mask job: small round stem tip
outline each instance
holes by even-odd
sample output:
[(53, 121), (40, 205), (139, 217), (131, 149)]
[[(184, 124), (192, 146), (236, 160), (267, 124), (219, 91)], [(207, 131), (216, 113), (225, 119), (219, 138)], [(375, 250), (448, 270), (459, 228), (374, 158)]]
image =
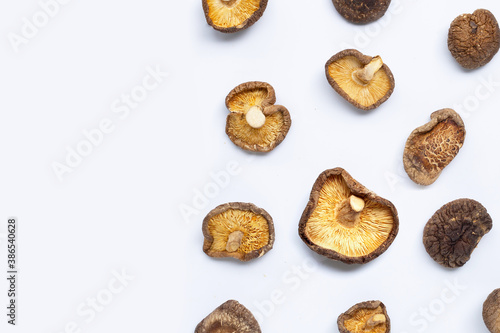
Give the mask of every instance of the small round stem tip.
[(372, 329), (376, 326), (380, 324), (382, 324), (386, 322), (386, 316), (383, 314), (375, 314), (374, 316), (370, 317), (366, 323), (365, 328)]
[(376, 72), (383, 66), (383, 62), (380, 56), (376, 56), (366, 65), (361, 69), (354, 71), (353, 74), (354, 79), (357, 80), (356, 79), (360, 81), (364, 84), (368, 84), (373, 78)]
[(258, 106), (253, 106), (247, 111), (246, 116), (246, 120), (249, 125), (253, 128), (257, 129), (262, 127), (265, 124), (266, 118), (263, 112), (262, 113), (262, 108)]
[(226, 246), (226, 251), (229, 252), (234, 252), (238, 250), (241, 245), (242, 239), (244, 235), (243, 232), (238, 230), (233, 232), (229, 235), (228, 240)]
[(349, 199), (350, 205), (353, 211), (360, 213), (364, 208), (365, 206), (365, 201), (361, 198), (351, 195)]

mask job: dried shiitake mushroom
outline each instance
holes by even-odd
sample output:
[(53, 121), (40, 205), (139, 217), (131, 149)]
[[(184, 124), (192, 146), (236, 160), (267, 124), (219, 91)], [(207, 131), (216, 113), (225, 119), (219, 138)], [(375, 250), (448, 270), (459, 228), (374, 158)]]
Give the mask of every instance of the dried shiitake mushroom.
[(255, 23), (262, 15), (267, 5), (268, 0), (202, 0), (203, 9), (208, 24), (217, 30), (226, 33), (232, 33), (249, 27)]
[(403, 157), (403, 162), (405, 170), (411, 179), (416, 183), (422, 185), (429, 185), (435, 182), (443, 170), (454, 158), (458, 153), (464, 142), (465, 136), (465, 126), (460, 116), (452, 109), (447, 108), (436, 111), (431, 114), (431, 121), (426, 124), (415, 129), (410, 135), (406, 142)]
[(338, 53), (329, 59), (325, 66), (325, 70), (328, 81), (335, 91), (354, 106), (363, 110), (369, 110), (377, 107), (388, 99), (394, 90), (395, 84), (394, 77), (388, 66), (384, 64), (380, 56), (372, 57), (364, 55), (358, 51), (353, 49), (347, 49)]
[(250, 203), (233, 202), (220, 205), (214, 209), (204, 218), (202, 229), (204, 237), (203, 251), (208, 255), (212, 257), (232, 257), (244, 261), (248, 261), (252, 259), (260, 257), (272, 249), (275, 237), (273, 220), (269, 214), (264, 210)]
[(261, 152), (268, 152), (272, 150), (283, 141), (288, 132), (291, 125), (291, 120), (289, 112), (284, 106), (278, 105), (274, 105), (276, 98), (275, 92), (273, 88), (270, 84), (263, 82), (248, 82), (239, 85), (230, 92), (226, 98), (226, 106), (230, 112), (227, 117), (226, 126), (226, 133), (234, 144), (246, 150)]
[(459, 199), (448, 203), (435, 212), (425, 226), (423, 236), (423, 242), (426, 250), (432, 259), (443, 266), (451, 268), (461, 267), (469, 260), (472, 253), (483, 236), (491, 230), (492, 226), (492, 220), (485, 207), (475, 200), (469, 199)]
[(337, 11), (347, 20), (353, 23), (364, 24), (372, 22), (377, 20), (383, 16), (387, 10), (390, 4), (391, 0), (333, 0), (333, 3)]
[(370, 332), (375, 333), (390, 333), (390, 319), (387, 313), (385, 305), (379, 301), (367, 301), (365, 302), (359, 303), (353, 306), (344, 313), (339, 316), (337, 321), (339, 332), (344, 333), (366, 333)]
[(500, 288), (491, 292), (483, 304), (483, 310), (482, 312), (483, 320), (489, 331), (493, 333), (500, 333)]
[(314, 251), (331, 259), (338, 260), (348, 264), (363, 264), (374, 259), (386, 251), (392, 243), (398, 232), (399, 223), (397, 211), (391, 202), (378, 196), (356, 181), (342, 168), (329, 169), (320, 174), (312, 189), (309, 201), (302, 215), (299, 225), (299, 234), (302, 240)]
[(218, 307), (198, 324), (194, 332), (196, 333), (262, 333), (258, 323), (252, 313), (245, 307), (235, 300), (229, 300)]
[(450, 25), (448, 36), (448, 48), (452, 55), (461, 66), (467, 69), (475, 69), (484, 65), (491, 61), (491, 60), (498, 51), (500, 46), (500, 31), (498, 23), (493, 14), (489, 11), (485, 9), (479, 9), (470, 14), (463, 14), (455, 18)]

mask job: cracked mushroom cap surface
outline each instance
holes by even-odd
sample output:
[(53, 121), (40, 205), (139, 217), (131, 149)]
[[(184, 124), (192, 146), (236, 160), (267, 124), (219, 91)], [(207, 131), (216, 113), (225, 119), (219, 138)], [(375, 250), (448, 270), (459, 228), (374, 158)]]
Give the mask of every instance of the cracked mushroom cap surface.
[(390, 333), (390, 319), (387, 313), (385, 305), (379, 301), (367, 301), (356, 304), (344, 313), (339, 316), (337, 321), (338, 327), (340, 333)]
[(463, 14), (455, 18), (451, 23), (448, 34), (448, 48), (452, 55), (463, 68), (470, 69), (474, 69), (486, 65), (495, 55), (498, 51), (500, 46), (500, 30), (497, 20), (491, 12), (485, 9), (479, 9), (470, 14)]
[(500, 333), (500, 288), (491, 292), (483, 304), (483, 309), (482, 314), (483, 320), (486, 326), (490, 332), (495, 333)]
[(426, 250), (433, 260), (445, 267), (454, 268), (463, 266), (470, 258), (472, 253), (479, 243), (482, 237), (492, 229), (492, 220), (485, 207), (477, 201), (470, 199), (458, 199), (446, 204), (433, 214), (425, 226), (423, 236), (423, 242)]
[(257, 321), (251, 312), (245, 307), (235, 300), (229, 300), (218, 307), (198, 324), (195, 330), (195, 333), (231, 333), (235, 332), (242, 333), (261, 333), (261, 330)]
[(392, 0), (333, 0), (333, 4), (341, 16), (342, 16), (347, 20), (353, 23), (362, 24), (373, 22), (377, 20), (383, 16), (387, 10)]
[(214, 209), (204, 218), (202, 229), (204, 237), (203, 251), (208, 255), (212, 257), (232, 257), (244, 261), (248, 261), (260, 257), (272, 249), (275, 237), (273, 221), (271, 217), (265, 210), (250, 203), (233, 202), (220, 205)]
[(299, 225), (299, 235), (309, 248), (317, 253), (332, 259), (341, 261), (348, 264), (364, 264), (378, 257), (390, 246), (398, 233), (399, 225), (397, 210), (391, 202), (378, 196), (356, 181), (342, 168), (328, 169), (320, 174), (313, 187), (309, 201), (302, 215)]
[(373, 57), (367, 56), (356, 50), (352, 49), (347, 49), (336, 54), (329, 59), (325, 66), (325, 71), (327, 79), (334, 90), (350, 103), (356, 107), (363, 110), (370, 110), (376, 108), (386, 101), (391, 95), (395, 86), (394, 76), (388, 66), (384, 64), (380, 56)]
[(463, 145), (466, 133), (464, 124), (460, 116), (452, 109), (447, 108), (436, 111), (431, 114), (431, 121), (424, 125), (417, 128), (411, 133), (406, 142), (403, 157), (403, 162), (405, 170), (409, 177), (416, 183), (422, 185), (429, 185), (435, 182), (443, 170), (455, 157)]
[(241, 84), (236, 87), (226, 96), (226, 106), (230, 112), (227, 117), (226, 124), (226, 133), (232, 142), (241, 148), (246, 150), (258, 152), (270, 152), (284, 140), (291, 126), (291, 119), (288, 110), (283, 106), (279, 105), (275, 105), (276, 97), (274, 89), (269, 83), (254, 81)]
[(202, 0), (203, 9), (208, 24), (217, 30), (226, 33), (231, 33), (248, 28), (256, 22), (263, 14), (267, 6), (267, 0)]

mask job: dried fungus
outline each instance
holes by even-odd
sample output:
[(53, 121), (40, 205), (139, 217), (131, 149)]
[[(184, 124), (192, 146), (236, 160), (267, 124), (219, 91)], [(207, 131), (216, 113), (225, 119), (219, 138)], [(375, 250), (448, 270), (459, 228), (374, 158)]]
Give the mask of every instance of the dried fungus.
[(500, 46), (500, 30), (497, 20), (491, 12), (485, 9), (479, 9), (470, 14), (463, 14), (455, 18), (451, 23), (448, 34), (448, 48), (452, 55), (461, 66), (467, 69), (475, 69), (485, 65), (493, 58), (498, 51)]
[(492, 220), (485, 207), (475, 200), (469, 199), (458, 199), (446, 204), (437, 211), (434, 214), (427, 223), (424, 229), (423, 242), (426, 250), (433, 260), (445, 267), (454, 268), (463, 266), (470, 258), (472, 253), (477, 246), (482, 237), (490, 231), (492, 227)]
[(491, 292), (483, 304), (483, 309), (482, 314), (483, 320), (486, 326), (491, 333), (500, 333), (500, 288)]
[(385, 305), (379, 301), (366, 301), (355, 305), (339, 316), (337, 321), (338, 327), (340, 333), (390, 333), (390, 319), (387, 313)]
[(360, 24), (364, 24), (376, 21), (383, 16), (386, 12), (392, 0), (333, 0), (333, 4), (341, 16), (342, 16), (347, 20), (353, 23)]
[(195, 333), (261, 333), (261, 330), (257, 321), (251, 312), (245, 307), (235, 300), (229, 300), (218, 307), (198, 324), (195, 330)]
[(358, 51), (353, 49), (347, 49), (336, 54), (329, 59), (325, 66), (325, 71), (327, 79), (330, 84), (335, 91), (350, 103), (356, 107), (363, 110), (370, 110), (379, 106), (389, 98), (393, 91), (395, 86), (394, 77), (388, 66), (384, 64), (380, 56), (372, 57), (364, 55)]
[(226, 106), (230, 112), (226, 121), (226, 133), (232, 142), (238, 146), (246, 150), (258, 152), (270, 152), (284, 140), (291, 126), (291, 119), (288, 110), (283, 106), (279, 105), (275, 105), (276, 99), (274, 88), (270, 84), (263, 82), (248, 82), (239, 85), (228, 94), (226, 98)]
[(309, 201), (302, 215), (299, 225), (299, 235), (310, 249), (331, 259), (338, 260), (348, 264), (364, 264), (378, 257), (391, 245), (398, 232), (399, 221), (396, 209), (392, 203), (378, 196), (353, 179), (342, 167), (323, 171), (316, 181), (311, 192)]
[(233, 202), (220, 205), (214, 209), (204, 218), (202, 227), (204, 238), (203, 250), (208, 255), (212, 257), (232, 257), (244, 261), (248, 261), (260, 257), (273, 248), (274, 239), (274, 225), (271, 216), (264, 210), (250, 203)]
[(267, 5), (267, 0), (202, 0), (203, 9), (208, 24), (217, 30), (226, 33), (233, 33), (247, 28), (254, 24), (263, 14)]
[(464, 124), (460, 116), (453, 109), (442, 109), (432, 113), (430, 122), (414, 130), (410, 135), (406, 142), (403, 157), (403, 162), (405, 170), (410, 178), (416, 183), (422, 185), (429, 185), (435, 182), (443, 170), (455, 157), (463, 145), (466, 133)]

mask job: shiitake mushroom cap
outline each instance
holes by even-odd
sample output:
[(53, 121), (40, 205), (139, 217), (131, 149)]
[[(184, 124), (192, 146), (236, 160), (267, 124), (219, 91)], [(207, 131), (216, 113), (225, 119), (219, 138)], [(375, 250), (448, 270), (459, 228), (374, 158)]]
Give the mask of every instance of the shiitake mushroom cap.
[(464, 142), (466, 133), (464, 123), (460, 116), (452, 109), (447, 108), (433, 112), (430, 117), (432, 119), (427, 123), (413, 130), (406, 142), (403, 157), (404, 168), (409, 177), (416, 183), (422, 185), (429, 185), (435, 182), (445, 167), (450, 164), (462, 147)]
[(399, 229), (399, 222), (397, 210), (391, 202), (378, 196), (355, 180), (341, 167), (327, 170), (320, 174), (313, 186), (308, 203), (299, 222), (299, 236), (310, 249), (323, 256), (349, 264), (364, 264), (376, 258), (386, 251), (395, 239)]
[[(241, 84), (236, 87), (227, 95), (225, 103), (227, 108), (230, 112), (227, 117), (225, 130), (227, 135), (234, 144), (245, 150), (257, 152), (270, 152), (280, 144), (285, 138), (291, 126), (291, 119), (289, 111), (283, 106), (279, 105), (275, 105), (276, 99), (275, 90), (269, 83), (257, 81), (252, 81)], [(256, 125), (248, 118), (249, 112), (256, 111), (256, 113), (261, 115), (263, 122)]]
[(470, 14), (462, 14), (455, 18), (450, 25), (448, 36), (448, 48), (452, 55), (461, 66), (466, 69), (475, 69), (485, 65), (493, 58), (498, 51), (500, 46), (500, 31), (498, 23), (494, 15), (489, 11), (485, 9), (479, 9)]
[(203, 251), (209, 256), (218, 258), (227, 257), (235, 258), (241, 261), (248, 261), (262, 256), (272, 249), (275, 239), (274, 224), (271, 216), (263, 209), (251, 203), (235, 202), (231, 202), (218, 206), (209, 212), (203, 221), (202, 230), (204, 237)]
[(254, 24), (263, 14), (267, 6), (268, 0), (202, 0), (202, 5), (207, 23), (214, 28), (214, 29), (224, 33), (233, 33), (247, 28)]
[(342, 16), (347, 20), (353, 23), (360, 24), (365, 24), (376, 21), (383, 16), (386, 12), (392, 0), (333, 0), (333, 4), (341, 16)]

